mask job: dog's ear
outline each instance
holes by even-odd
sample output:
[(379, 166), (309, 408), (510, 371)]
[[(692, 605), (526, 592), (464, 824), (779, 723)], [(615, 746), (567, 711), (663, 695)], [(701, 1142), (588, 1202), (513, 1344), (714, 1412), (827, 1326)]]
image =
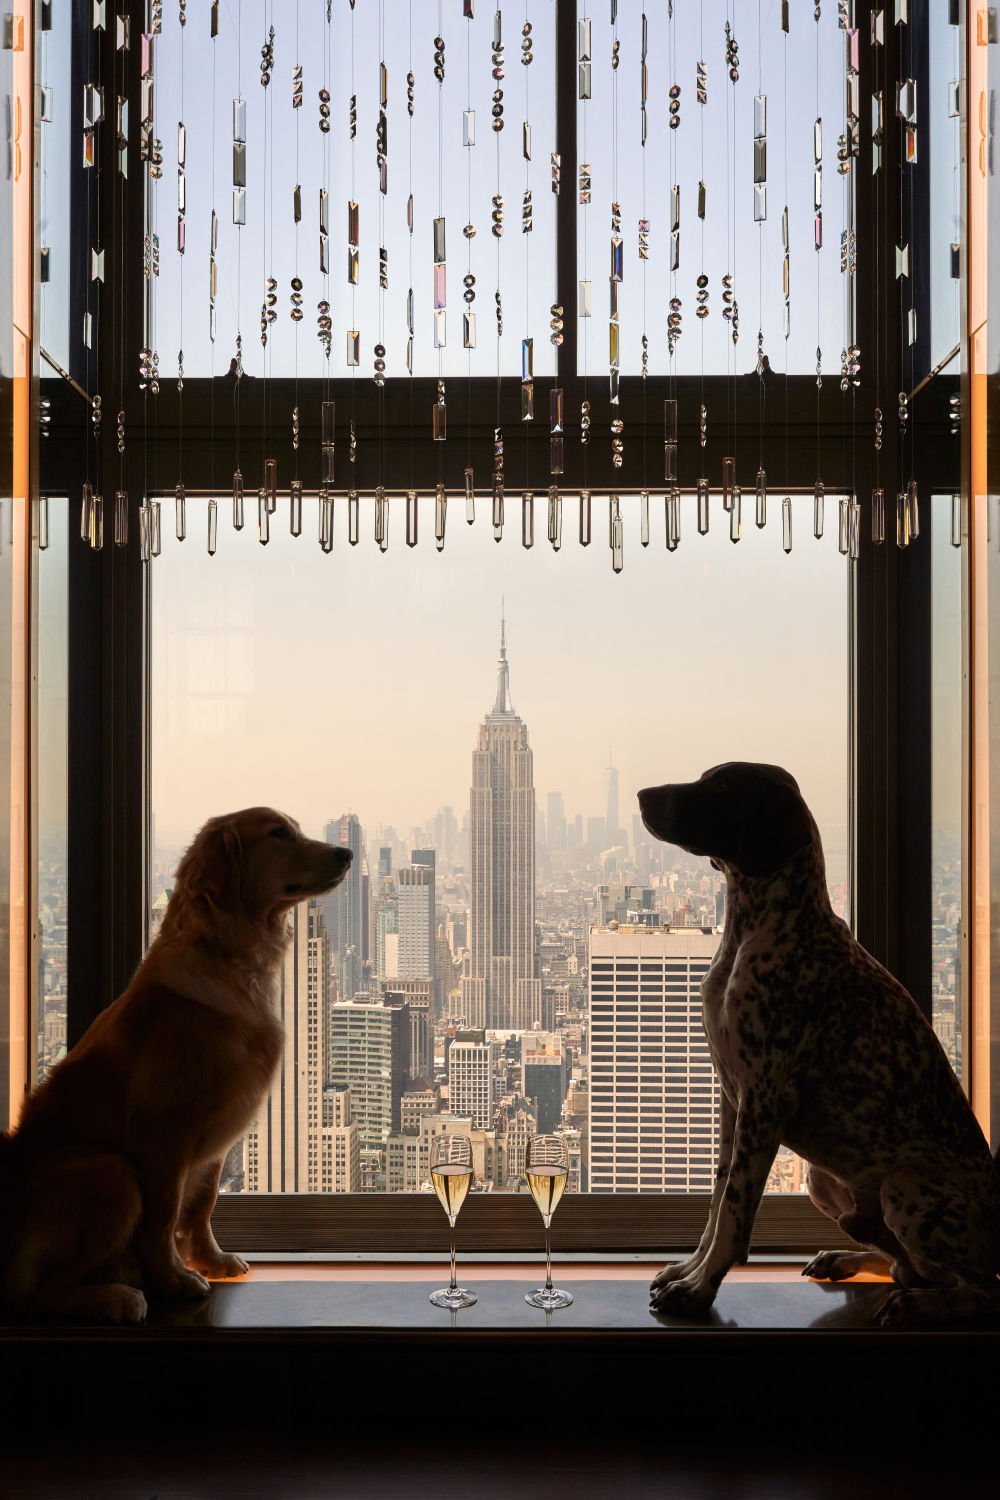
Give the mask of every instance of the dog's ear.
[(755, 801), (748, 811), (741, 848), (735, 862), (740, 872), (747, 876), (756, 877), (774, 874), (805, 846), (811, 843), (813, 836), (813, 823), (807, 807), (791, 777), (781, 779), (769, 777), (762, 781)]
[(203, 898), (220, 911), (235, 912), (240, 904), (242, 885), (243, 844), (238, 832), (229, 822), (205, 831), (189, 852), (184, 862), (188, 869), (178, 869), (178, 878), (185, 877), (186, 895)]

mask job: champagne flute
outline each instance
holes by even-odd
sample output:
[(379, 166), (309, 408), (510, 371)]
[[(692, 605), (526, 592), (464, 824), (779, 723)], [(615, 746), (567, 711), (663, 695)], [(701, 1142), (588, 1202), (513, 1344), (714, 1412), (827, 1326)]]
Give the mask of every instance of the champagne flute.
[(431, 1145), (430, 1170), (433, 1187), (448, 1217), (450, 1228), (450, 1286), (431, 1293), (429, 1300), (435, 1306), (455, 1310), (472, 1305), (477, 1301), (477, 1293), (458, 1287), (456, 1278), (455, 1222), (471, 1185), (473, 1170), (471, 1141), (467, 1137), (440, 1135), (433, 1138)]
[(545, 1229), (546, 1273), (545, 1285), (526, 1294), (525, 1300), (528, 1304), (548, 1311), (571, 1305), (574, 1299), (570, 1293), (552, 1287), (550, 1229), (552, 1216), (563, 1194), (568, 1178), (568, 1154), (565, 1137), (557, 1135), (536, 1135), (529, 1138), (526, 1151), (526, 1171), (529, 1189), (542, 1216)]

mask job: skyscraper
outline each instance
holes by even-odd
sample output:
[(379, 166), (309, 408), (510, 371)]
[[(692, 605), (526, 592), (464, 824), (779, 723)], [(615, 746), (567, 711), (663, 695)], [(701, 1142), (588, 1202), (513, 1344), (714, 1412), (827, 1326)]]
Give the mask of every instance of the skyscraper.
[(346, 813), (326, 825), (325, 838), (327, 843), (351, 849), (354, 857), (347, 875), (335, 889), (322, 898), (325, 921), (330, 940), (332, 966), (340, 998), (351, 998), (366, 982), (366, 967), (369, 957), (368, 885), (369, 881), (362, 829), (356, 814)]
[(719, 1137), (719, 1090), (701, 1020), (700, 983), (711, 966), (719, 939), (712, 930), (620, 926), (614, 922), (590, 932), (590, 1191), (659, 1192), (708, 1191), (713, 1187)]
[(607, 793), (607, 801), (605, 823), (605, 839), (609, 848), (621, 843), (622, 833), (619, 824), (619, 778), (609, 753), (609, 764), (606, 771)]
[(385, 1169), (384, 1150), (389, 1134), (400, 1128), (400, 1101), (410, 1068), (410, 1020), (408, 1006), (383, 1004), (368, 995), (351, 1000), (340, 1001), (329, 1007), (330, 1039), (330, 1082), (339, 1089), (350, 1089), (360, 1140), (363, 1184), (370, 1188), (380, 1185), (378, 1179)]
[(551, 851), (560, 851), (565, 849), (567, 844), (567, 829), (563, 797), (561, 792), (556, 791), (548, 793), (547, 804), (547, 838), (548, 846)]
[(462, 980), (462, 1004), (467, 1025), (495, 1029), (529, 1029), (542, 1018), (542, 985), (536, 974), (535, 941), (535, 799), (532, 752), (529, 747), (527, 728), (510, 703), (505, 627), (502, 623), (495, 702), (479, 729), (473, 757), (470, 799), (470, 957), (468, 977)]

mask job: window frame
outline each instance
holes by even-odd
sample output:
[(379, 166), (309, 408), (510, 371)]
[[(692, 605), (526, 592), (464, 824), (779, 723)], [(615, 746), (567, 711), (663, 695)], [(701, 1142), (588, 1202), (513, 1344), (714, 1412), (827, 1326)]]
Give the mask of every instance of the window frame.
[[(100, 1010), (125, 988), (144, 952), (148, 921), (149, 739), (149, 593), (156, 571), (142, 566), (136, 545), (93, 552), (77, 540), (70, 518), (69, 779), (68, 1045), (74, 1045)], [(851, 811), (851, 920), (857, 936), (907, 987), (925, 1014), (930, 1015), (930, 548), (925, 539), (903, 551), (864, 541), (851, 577), (849, 610)], [(423, 1195), (223, 1196), (215, 1218), (226, 1238), (252, 1251), (439, 1249), (440, 1217)], [(829, 376), (818, 393), (812, 376), (787, 379), (788, 419), (769, 423), (764, 438), (788, 447), (789, 473), (810, 491), (817, 464), (833, 491), (858, 422), (852, 477), (858, 496), (868, 496), (875, 480), (868, 414), (881, 398), (886, 417), (881, 473), (893, 477), (900, 469), (894, 393), (874, 390), (871, 358), (863, 357), (861, 388), (845, 397)], [(587, 1194), (565, 1199), (556, 1247), (598, 1250), (679, 1247), (696, 1242), (708, 1209), (705, 1195)], [(557, 76), (569, 80), (557, 109), (557, 144), (565, 167), (558, 207), (557, 276), (563, 306), (576, 306), (576, 4), (556, 0)], [(137, 369), (144, 317), (141, 214), (132, 211), (125, 221), (123, 297), (105, 302), (98, 386), (117, 390), (112, 352), (124, 347), (128, 370)], [(913, 467), (922, 495), (959, 489), (960, 444), (950, 434), (948, 399), (958, 381), (944, 374), (927, 385), (913, 433)], [(42, 452), (42, 492), (77, 494), (85, 430), (79, 394), (54, 376), (40, 383), (51, 402), (50, 439)], [(754, 1248), (805, 1249), (843, 1241), (804, 1196), (768, 1195), (758, 1218)], [(616, 475), (608, 461), (611, 414), (592, 380), (594, 408), (589, 450), (568, 439), (561, 491), (614, 492)], [(883, 284), (896, 285), (891, 264), (900, 221), (899, 195), (874, 189), (869, 132), (864, 131), (855, 173), (857, 223), (876, 224), (884, 253)], [(185, 455), (189, 474), (216, 474), (234, 463), (233, 433), (196, 425), (192, 414), (209, 409), (210, 381), (186, 380)], [(397, 379), (386, 383), (382, 431), (389, 448), (410, 458), (410, 408), (430, 415), (435, 382)], [(482, 1248), (534, 1249), (538, 1223), (519, 1195), (493, 1195)], [(867, 357), (879, 314), (874, 235), (859, 235), (855, 288), (858, 341)], [(425, 492), (437, 482), (440, 458), (447, 488), (464, 494), (465, 443), (417, 444), (413, 483)], [(737, 440), (744, 455), (757, 439), (757, 379), (705, 379), (706, 400), (720, 404), (735, 392)], [(508, 376), (499, 383), (511, 472), (547, 434), (520, 420), (520, 381)], [(498, 382), (477, 378), (468, 393), (473, 445), (482, 452), (493, 438)], [(576, 373), (576, 318), (569, 316), (556, 365), (568, 412), (577, 411), (588, 386)], [(699, 456), (696, 401), (682, 402), (679, 451), (682, 489), (693, 490)], [(655, 422), (651, 438), (629, 431), (624, 473), (661, 472), (661, 438)], [(374, 452), (380, 417), (374, 385), (359, 381), (355, 389), (361, 451)], [(164, 381), (154, 406), (162, 453), (174, 453), (178, 415), (174, 381)], [(302, 425), (302, 472), (307, 491), (319, 483), (318, 401)], [(140, 431), (152, 400), (130, 383), (124, 397), (127, 431)], [(135, 442), (124, 454), (125, 482), (133, 498), (145, 492), (141, 446)], [(120, 228), (114, 192), (105, 192), (100, 205), (101, 243), (112, 247)], [(263, 382), (243, 380), (242, 421), (250, 428), (263, 406)], [(882, 181), (894, 182), (901, 170), (899, 130), (887, 128)], [(108, 78), (115, 78), (114, 29), (89, 38)], [(118, 473), (114, 424), (108, 411), (100, 440), (105, 476)], [(886, 99), (893, 100), (900, 45), (894, 28), (886, 43)], [(99, 134), (106, 183), (116, 172), (114, 131), (106, 126)], [(887, 368), (903, 369), (899, 330), (886, 318)], [(269, 381), (268, 403), (292, 406), (292, 382)], [(477, 1242), (481, 1197), (470, 1199), (462, 1227)], [(635, 409), (642, 378), (622, 377), (623, 410)], [(862, 47), (862, 98), (872, 93), (871, 49)], [(130, 91), (138, 92), (138, 48), (125, 55)], [(917, 206), (926, 187), (926, 167), (916, 168), (910, 186)], [(137, 139), (131, 142), (130, 182), (143, 182)], [(127, 0), (135, 35), (143, 30), (144, 4)], [(651, 399), (668, 391), (667, 378), (650, 376), (645, 387)], [(227, 411), (229, 386), (216, 380), (215, 412)], [(694, 389), (692, 377), (675, 383), (680, 393)]]

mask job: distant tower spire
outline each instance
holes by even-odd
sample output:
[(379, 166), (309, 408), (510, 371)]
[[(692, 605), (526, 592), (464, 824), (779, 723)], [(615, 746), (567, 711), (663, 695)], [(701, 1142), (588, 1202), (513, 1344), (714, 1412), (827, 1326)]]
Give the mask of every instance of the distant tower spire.
[(512, 714), (513, 710), (509, 693), (509, 666), (506, 655), (505, 615), (502, 604), (500, 650), (498, 664), (498, 676), (496, 697), (492, 712), (496, 714)]

